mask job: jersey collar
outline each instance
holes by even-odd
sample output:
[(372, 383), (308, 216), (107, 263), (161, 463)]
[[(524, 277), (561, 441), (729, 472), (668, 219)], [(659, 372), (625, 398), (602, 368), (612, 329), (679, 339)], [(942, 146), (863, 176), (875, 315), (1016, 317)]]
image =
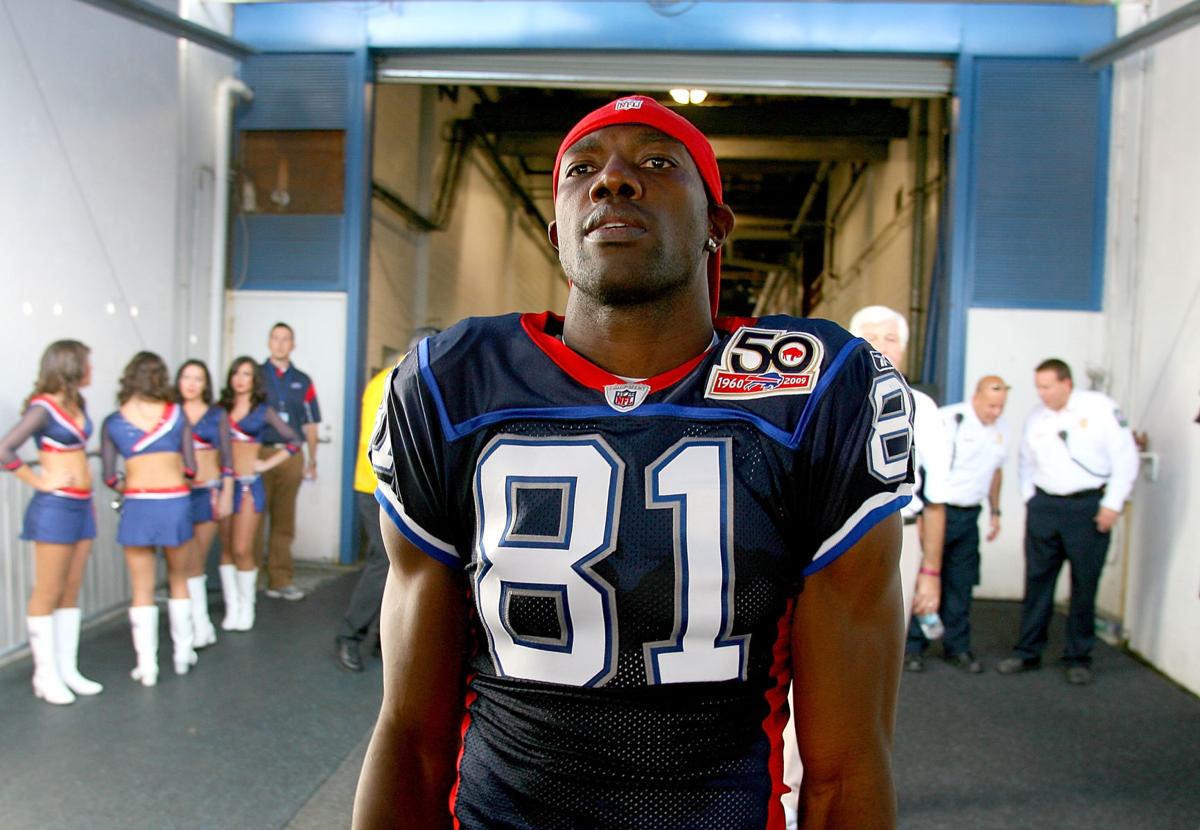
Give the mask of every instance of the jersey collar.
[[(556, 335), (562, 331), (563, 317), (548, 311), (538, 314), (527, 313), (520, 317), (521, 326), (536, 346), (562, 370), (579, 384), (602, 393), (607, 386), (628, 384), (626, 380), (598, 366), (565, 345)], [(711, 346), (695, 357), (672, 369), (639, 382), (650, 387), (648, 395), (667, 388), (683, 379), (712, 352)], [(725, 320), (716, 321), (723, 324)]]

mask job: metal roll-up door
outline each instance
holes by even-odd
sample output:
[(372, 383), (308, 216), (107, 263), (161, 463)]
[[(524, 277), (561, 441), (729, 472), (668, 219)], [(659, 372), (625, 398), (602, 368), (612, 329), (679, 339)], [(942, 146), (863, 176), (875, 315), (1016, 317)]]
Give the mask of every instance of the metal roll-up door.
[(420, 51), (384, 56), (376, 66), (379, 81), (422, 83), (649, 90), (685, 87), (730, 94), (773, 94), (905, 98), (949, 95), (953, 79), (953, 62), (947, 58), (880, 56), (803, 56), (621, 52), (578, 52), (498, 53)]

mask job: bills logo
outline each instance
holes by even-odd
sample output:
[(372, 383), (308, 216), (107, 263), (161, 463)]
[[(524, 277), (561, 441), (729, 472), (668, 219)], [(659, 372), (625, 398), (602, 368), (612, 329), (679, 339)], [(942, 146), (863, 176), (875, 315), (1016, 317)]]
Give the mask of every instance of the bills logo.
[(626, 110), (637, 110), (641, 108), (643, 102), (639, 99), (622, 99), (615, 102), (614, 111), (618, 112)]
[(650, 390), (650, 385), (639, 383), (626, 383), (622, 384), (610, 384), (604, 387), (605, 398), (610, 407), (619, 412), (627, 412), (637, 408), (644, 401)]
[(811, 393), (816, 384), (823, 355), (823, 343), (806, 333), (744, 327), (738, 329), (726, 345), (719, 364), (712, 368), (704, 397), (720, 399), (746, 399)]

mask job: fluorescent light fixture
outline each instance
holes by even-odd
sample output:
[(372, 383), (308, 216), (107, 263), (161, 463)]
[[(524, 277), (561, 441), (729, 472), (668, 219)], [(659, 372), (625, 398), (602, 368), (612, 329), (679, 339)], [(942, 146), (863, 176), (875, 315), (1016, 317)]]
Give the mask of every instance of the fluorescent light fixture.
[(700, 104), (706, 99), (708, 94), (706, 90), (700, 89), (692, 89), (676, 88), (668, 91), (671, 96), (678, 104)]

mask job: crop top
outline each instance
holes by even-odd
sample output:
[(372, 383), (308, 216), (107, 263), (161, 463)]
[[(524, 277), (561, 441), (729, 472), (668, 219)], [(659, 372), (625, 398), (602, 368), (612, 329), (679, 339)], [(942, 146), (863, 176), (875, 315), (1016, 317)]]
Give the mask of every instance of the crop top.
[(15, 452), (28, 438), (33, 437), (39, 450), (46, 452), (62, 452), (84, 450), (93, 430), (93, 422), (84, 410), (84, 425), (82, 430), (65, 410), (50, 396), (40, 395), (33, 398), (20, 421), (0, 442), (0, 466), (9, 471), (18, 469), (23, 463)]
[(264, 429), (269, 425), (287, 442), (285, 446), (288, 453), (294, 455), (299, 451), (302, 440), (294, 428), (282, 419), (274, 408), (266, 404), (259, 404), (253, 408), (240, 420), (229, 419), (231, 433), (233, 441), (245, 443), (259, 443)]
[(217, 449), (222, 476), (233, 475), (230, 422), (226, 410), (214, 405), (208, 408), (198, 421), (191, 425), (193, 446), (196, 451)]
[(110, 414), (103, 423), (101, 453), (103, 479), (108, 486), (115, 487), (117, 483), (116, 464), (118, 453), (122, 459), (162, 452), (182, 453), (185, 476), (190, 479), (195, 475), (195, 455), (190, 426), (180, 407), (173, 403), (165, 403), (159, 422), (149, 431), (144, 431), (128, 421), (119, 410)]

